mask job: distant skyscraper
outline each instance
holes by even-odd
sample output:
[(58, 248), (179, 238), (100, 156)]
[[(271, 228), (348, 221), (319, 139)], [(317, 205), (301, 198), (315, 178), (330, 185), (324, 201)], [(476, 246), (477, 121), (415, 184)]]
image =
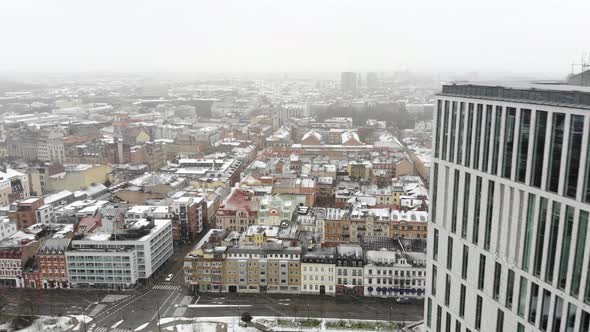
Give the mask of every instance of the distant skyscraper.
[(356, 95), (358, 87), (358, 83), (357, 74), (353, 72), (342, 72), (341, 75), (341, 88), (342, 92), (347, 93), (354, 95)]
[(536, 84), (487, 85), (453, 84), (443, 86), (436, 103), (431, 178), (431, 214), (428, 241), (428, 289), (425, 307), (426, 331), (480, 331), (484, 332), (557, 331), (590, 331), (590, 232), (588, 228), (590, 209), (590, 87)]
[(368, 72), (366, 76), (366, 81), (367, 89), (370, 90), (375, 90), (377, 87), (378, 82), (377, 75), (375, 72)]

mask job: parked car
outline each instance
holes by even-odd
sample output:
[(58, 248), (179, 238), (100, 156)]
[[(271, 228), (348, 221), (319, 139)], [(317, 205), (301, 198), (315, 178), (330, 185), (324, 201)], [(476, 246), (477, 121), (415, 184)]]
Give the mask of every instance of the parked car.
[(397, 298), (396, 303), (401, 304), (408, 304), (412, 303), (411, 299), (407, 297), (399, 297), (401, 298)]
[(174, 275), (173, 274), (169, 274), (165, 279), (165, 282), (169, 282), (173, 279)]

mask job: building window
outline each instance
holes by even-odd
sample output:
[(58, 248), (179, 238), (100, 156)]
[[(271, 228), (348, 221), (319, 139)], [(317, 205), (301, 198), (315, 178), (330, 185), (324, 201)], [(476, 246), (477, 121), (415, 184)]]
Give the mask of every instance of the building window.
[(461, 283), (460, 294), (459, 311), (459, 315), (462, 319), (464, 317), (465, 313), (465, 308), (466, 302), (465, 304), (466, 296), (466, 286), (462, 284)]
[(453, 256), (453, 239), (450, 235), (448, 238), (447, 247), (447, 268), (448, 270), (452, 270)]
[(514, 142), (514, 133), (516, 113), (516, 109), (508, 106), (507, 110), (507, 114), (505, 126), (504, 139), (503, 167), (502, 176), (506, 178), (510, 179), (511, 175), (512, 162), (512, 158)]
[(494, 129), (493, 147), (492, 158), (492, 163), (491, 174), (497, 174), (498, 168), (499, 156), (500, 142), (500, 138), (501, 122), (503, 110), (501, 106), (496, 106), (495, 122)]
[(576, 198), (577, 190), (577, 186), (580, 164), (580, 158), (582, 143), (584, 116), (580, 115), (571, 115), (570, 132), (570, 137), (568, 145), (569, 146), (568, 150), (566, 172), (566, 186), (565, 193), (567, 197)]
[(563, 301), (561, 297), (557, 296), (556, 295), (555, 300), (553, 314), (553, 327), (552, 331), (555, 332), (559, 332), (560, 330), (562, 318), (563, 306)]
[(529, 300), (529, 312), (528, 321), (534, 325), (536, 321), (537, 313), (537, 309), (539, 286), (535, 283), (531, 283), (531, 292)]
[(446, 274), (445, 287), (445, 296), (444, 300), (445, 302), (445, 306), (449, 306), (450, 299), (451, 283), (451, 279), (449, 274)]
[(581, 210), (580, 212), (577, 237), (572, 277), (570, 294), (577, 298), (579, 294), (580, 288), (581, 276), (583, 261), (585, 250), (585, 245), (587, 233), (588, 223), (588, 212)]
[(487, 207), (486, 216), (486, 220), (484, 236), (484, 249), (489, 251), (490, 247), (491, 238), (492, 224), (492, 214), (494, 206), (494, 195), (495, 183), (493, 180), (489, 180), (488, 185)]
[(433, 265), (432, 268), (432, 272), (431, 287), (431, 291), (432, 295), (436, 295), (436, 288), (437, 274), (437, 270), (436, 266)]
[(480, 218), (481, 202), (482, 178), (478, 176), (476, 178), (475, 202), (474, 215), (473, 231), (472, 238), (472, 242), (477, 246), (479, 239), (479, 224)]
[(493, 291), (493, 296), (494, 300), (499, 300), (500, 288), (501, 273), (502, 275), (501, 268), (501, 264), (497, 262), (496, 261), (494, 270)]
[(554, 201), (552, 205), (551, 223), (549, 230), (549, 237), (548, 250), (547, 265), (545, 277), (546, 281), (551, 284), (553, 280), (553, 276), (555, 267), (555, 263), (557, 244), (557, 240), (559, 233), (560, 214), (561, 204)]
[(527, 279), (521, 276), (520, 278), (519, 295), (519, 300), (518, 304), (517, 313), (519, 316), (524, 317), (525, 312), (526, 298), (528, 283), (527, 284)]
[(469, 207), (469, 201), (470, 195), (469, 197), (470, 187), (470, 173), (465, 172), (464, 195), (462, 202), (463, 200), (462, 226), (461, 235), (463, 239), (467, 238), (468, 225)]
[(482, 134), (481, 130), (483, 119), (483, 105), (478, 103), (477, 107), (477, 111), (476, 128), (475, 132), (474, 151), (474, 155), (473, 168), (478, 170), (479, 166), (479, 160), (480, 152), (481, 138)]
[(570, 303), (568, 306), (568, 310), (566, 320), (566, 332), (574, 332), (575, 323), (576, 319), (576, 315), (577, 309), (576, 305)]
[(484, 129), (484, 135), (483, 152), (482, 171), (487, 173), (488, 169), (489, 151), (489, 147), (491, 139), (491, 126), (493, 105), (486, 105), (486, 115)]
[(507, 308), (511, 309), (512, 308), (513, 300), (514, 286), (515, 278), (515, 274), (513, 270), (509, 268), (508, 272), (507, 283), (505, 304)]
[(464, 245), (463, 248), (462, 264), (462, 268), (461, 275), (464, 280), (467, 280), (468, 263), (469, 257), (469, 249), (467, 245)]
[(437, 332), (441, 332), (442, 313), (442, 308), (439, 304), (437, 307), (437, 315), (436, 320), (437, 318), (436, 330)]
[(459, 125), (458, 135), (457, 146), (457, 159), (456, 163), (458, 164), (462, 164), (462, 161), (463, 137), (465, 114), (465, 110), (464, 108), (465, 104), (464, 102), (460, 102)]
[(451, 230), (452, 233), (456, 233), (457, 224), (458, 204), (459, 198), (458, 200), (459, 182), (460, 178), (459, 173), (460, 175), (459, 170), (456, 169), (454, 172), (454, 177), (453, 182), (454, 180), (453, 190), (452, 194), (454, 197), (452, 204)]
[(449, 133), (448, 134), (449, 114), (449, 101), (445, 99), (444, 104), (444, 116), (443, 133), (442, 150), (441, 159), (446, 160), (447, 160), (447, 145)]
[(455, 153), (454, 152), (455, 148), (456, 132), (457, 108), (457, 102), (453, 100), (452, 105), (452, 112), (451, 123), (450, 144), (449, 157), (449, 161), (454, 162)]
[(428, 327), (431, 327), (432, 309), (432, 301), (430, 297), (429, 297), (427, 301), (427, 322), (426, 322)]
[(557, 192), (558, 190), (562, 148), (564, 132), (565, 118), (565, 113), (553, 113), (552, 134), (550, 144), (550, 150), (548, 167), (547, 188), (548, 191)]
[(541, 186), (543, 166), (544, 152), (545, 144), (545, 140), (547, 125), (547, 111), (536, 111), (536, 119), (534, 140), (533, 149), (533, 153), (531, 179), (531, 185), (537, 187)]
[(525, 228), (525, 235), (522, 262), (522, 269), (528, 272), (529, 268), (530, 260), (531, 239), (533, 234), (533, 221), (535, 209), (534, 210), (535, 204), (535, 194), (529, 193), (528, 197), (527, 212)]
[(530, 133), (531, 109), (521, 109), (520, 120), (519, 136), (517, 156), (516, 179), (520, 182), (525, 182), (526, 176), (527, 165), (528, 151), (529, 137)]
[(466, 138), (465, 157), (464, 164), (466, 167), (470, 167), (472, 141), (473, 123), (474, 111), (473, 113), (474, 106), (473, 102), (468, 104), (467, 119), (467, 131)]
[(497, 313), (496, 328), (496, 332), (503, 332), (504, 328), (504, 312), (498, 308)]
[(567, 279), (568, 265), (570, 254), (570, 249), (572, 236), (572, 232), (574, 221), (574, 208), (570, 206), (566, 206), (566, 217), (564, 233), (561, 243), (561, 252), (559, 272), (558, 281), (558, 288), (563, 290), (566, 286)]
[(433, 260), (437, 261), (438, 257), (438, 249), (439, 237), (439, 233), (438, 229), (435, 228), (434, 230), (433, 249)]
[(548, 324), (549, 320), (549, 308), (551, 296), (551, 293), (547, 290), (543, 290), (543, 294), (541, 308), (541, 317), (540, 328), (542, 331), (546, 331), (547, 329)]
[(475, 328), (476, 330), (480, 330), (481, 328), (482, 308), (482, 297), (478, 295), (477, 295), (476, 299), (476, 303), (475, 322)]
[(545, 230), (547, 213), (547, 199), (543, 197), (540, 197), (540, 203), (539, 216), (538, 220), (536, 245), (534, 257), (534, 263), (533, 274), (540, 278), (541, 266), (543, 259), (543, 246), (545, 234)]
[(431, 221), (436, 224), (436, 220), (437, 198), (437, 194), (438, 172), (438, 163), (434, 163), (433, 175), (432, 184), (432, 190), (431, 197), (432, 195), (431, 217)]
[(485, 273), (486, 257), (482, 254), (480, 254), (479, 266), (478, 279), (478, 289), (480, 290), (484, 290)]

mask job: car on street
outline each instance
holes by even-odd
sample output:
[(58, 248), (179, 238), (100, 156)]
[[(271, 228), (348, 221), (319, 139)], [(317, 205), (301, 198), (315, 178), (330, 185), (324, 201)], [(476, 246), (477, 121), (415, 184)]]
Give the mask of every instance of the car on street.
[(396, 299), (396, 303), (401, 304), (408, 304), (412, 303), (411, 299), (407, 297), (401, 297)]
[(174, 275), (173, 274), (169, 274), (165, 279), (165, 282), (169, 282), (173, 279)]

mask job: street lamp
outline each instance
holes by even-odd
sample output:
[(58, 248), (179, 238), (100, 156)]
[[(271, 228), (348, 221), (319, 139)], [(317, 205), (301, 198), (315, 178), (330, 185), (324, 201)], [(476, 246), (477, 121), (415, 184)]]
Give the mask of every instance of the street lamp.
[(394, 308), (390, 307), (389, 317), (389, 321), (391, 324), (392, 320), (392, 309)]
[(309, 307), (310, 307), (308, 303), (307, 305), (307, 320), (311, 319), (310, 318), (310, 314)]

